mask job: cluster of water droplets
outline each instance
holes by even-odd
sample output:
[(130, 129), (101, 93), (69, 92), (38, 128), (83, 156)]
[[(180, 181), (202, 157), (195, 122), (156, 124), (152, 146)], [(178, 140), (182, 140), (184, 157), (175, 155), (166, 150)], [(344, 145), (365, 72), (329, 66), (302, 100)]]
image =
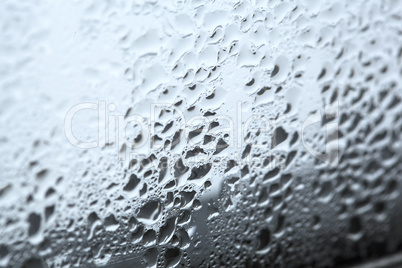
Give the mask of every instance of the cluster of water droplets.
[[(184, 266), (207, 267), (295, 267), (300, 265), (331, 266), (393, 252), (402, 247), (401, 213), (402, 133), (402, 101), (401, 88), (402, 66), (402, 5), (397, 1), (301, 1), (138, 1), (71, 3), (62, 5), (1, 3), (10, 16), (0, 21), (6, 39), (0, 48), (2, 52), (12, 51), (4, 61), (4, 75), (0, 75), (1, 89), (18, 88), (2, 102), (1, 123), (10, 129), (1, 135), (3, 168), (0, 189), (0, 267), (125, 267), (169, 267)], [(112, 142), (105, 147), (85, 150), (74, 147), (66, 141), (61, 124), (69, 107), (79, 102), (100, 100), (115, 103), (125, 118), (138, 114), (145, 121), (127, 125), (127, 139), (133, 146)], [(98, 119), (90, 116), (77, 125), (76, 134), (83, 139), (90, 139)], [(328, 144), (336, 144), (338, 162), (333, 166), (333, 159), (316, 159), (307, 148), (324, 151)], [(321, 116), (316, 123), (304, 128), (303, 124), (315, 111), (324, 111), (328, 107), (337, 107), (336, 113)], [(85, 88), (84, 93), (70, 92), (72, 86)], [(144, 133), (140, 123), (150, 126), (154, 131)], [(63, 14), (72, 21), (67, 23), (59, 17)], [(125, 161), (118, 161), (117, 155), (126, 156)], [(54, 93), (54, 86), (60, 86), (60, 93)], [(12, 28), (8, 23), (13, 21), (20, 21)], [(58, 57), (50, 62), (47, 57)]]

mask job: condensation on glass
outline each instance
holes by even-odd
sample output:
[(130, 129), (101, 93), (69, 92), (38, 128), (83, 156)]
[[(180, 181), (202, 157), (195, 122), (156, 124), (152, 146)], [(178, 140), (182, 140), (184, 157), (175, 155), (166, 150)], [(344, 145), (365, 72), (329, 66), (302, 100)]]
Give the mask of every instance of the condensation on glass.
[(401, 175), (402, 171), (402, 2), (397, 0), (333, 1), (229, 1), (142, 0), (138, 1), (1, 1), (0, 6), (0, 163), (0, 267), (219, 267), (264, 267), (331, 266), (378, 257), (402, 249)]

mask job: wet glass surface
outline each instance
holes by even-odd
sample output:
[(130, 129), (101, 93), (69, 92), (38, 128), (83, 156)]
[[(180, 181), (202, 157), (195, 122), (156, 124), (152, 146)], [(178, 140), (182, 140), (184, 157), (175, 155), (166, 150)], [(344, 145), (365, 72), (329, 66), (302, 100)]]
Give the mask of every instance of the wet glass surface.
[(0, 1), (0, 267), (330, 267), (374, 259), (402, 250), (402, 185), (402, 1), (384, 1), (229, 1), (162, 1), (144, 0), (140, 1)]

